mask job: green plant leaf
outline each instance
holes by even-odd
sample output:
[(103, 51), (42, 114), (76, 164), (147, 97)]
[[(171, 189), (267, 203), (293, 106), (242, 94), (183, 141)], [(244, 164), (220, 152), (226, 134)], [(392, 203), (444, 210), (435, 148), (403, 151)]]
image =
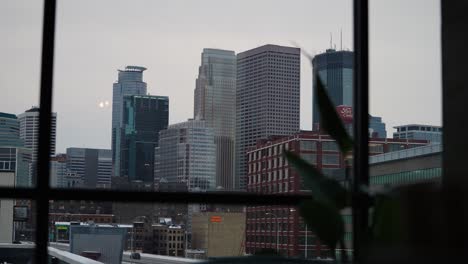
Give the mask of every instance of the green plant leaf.
[(325, 203), (321, 203), (315, 200), (305, 200), (300, 206), (300, 211), (302, 216), (310, 227), (319, 238), (323, 242), (332, 249), (333, 253), (339, 240), (343, 237), (344, 233), (344, 223), (341, 215), (339, 210), (332, 205)]
[(331, 101), (321, 79), (322, 78), (317, 78), (317, 101), (320, 114), (321, 118), (320, 120), (321, 126), (333, 139), (335, 139), (340, 148), (342, 153), (345, 155), (351, 151), (353, 146), (353, 142), (346, 130), (340, 118), (336, 112), (336, 108)]
[(284, 154), (287, 159), (296, 169), (302, 178), (305, 184), (311, 191), (314, 198), (318, 201), (324, 203), (329, 203), (340, 209), (350, 205), (350, 195), (348, 191), (337, 181), (333, 179), (329, 178), (325, 176), (316, 168), (303, 159), (299, 156), (289, 151), (284, 151)]
[(375, 205), (373, 209), (371, 230), (374, 242), (382, 243), (388, 245), (400, 245), (406, 239), (407, 233), (405, 228), (403, 216), (402, 201), (397, 195), (391, 194), (379, 194), (375, 196)]

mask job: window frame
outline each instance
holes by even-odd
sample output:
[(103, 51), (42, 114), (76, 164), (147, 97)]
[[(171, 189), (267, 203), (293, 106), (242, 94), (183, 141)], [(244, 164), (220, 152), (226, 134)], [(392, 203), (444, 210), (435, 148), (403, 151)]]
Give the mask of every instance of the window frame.
[[(51, 142), (50, 138), (52, 121), (51, 117), (52, 107), (55, 31), (56, 22), (56, 0), (44, 0), (41, 64), (39, 132), (37, 178), (36, 185), (31, 188), (22, 188), (0, 187), (0, 199), (29, 199), (36, 202), (36, 213), (37, 217), (35, 259), (37, 263), (48, 263), (48, 240), (49, 200), (90, 200), (127, 202), (194, 203), (213, 203), (254, 205), (297, 205), (306, 198), (310, 198), (310, 195), (261, 194), (241, 192), (223, 192), (201, 193), (175, 192), (148, 192), (107, 190), (67, 189), (51, 188), (49, 175), (50, 169), (50, 150)], [(353, 228), (354, 260), (360, 260), (361, 237), (367, 224), (367, 212), (361, 202), (363, 198), (356, 195), (360, 186), (369, 184), (368, 153), (368, 83), (368, 0), (353, 0), (354, 53), (354, 113), (355, 117), (353, 127), (355, 136), (353, 174), (360, 176), (353, 181)]]

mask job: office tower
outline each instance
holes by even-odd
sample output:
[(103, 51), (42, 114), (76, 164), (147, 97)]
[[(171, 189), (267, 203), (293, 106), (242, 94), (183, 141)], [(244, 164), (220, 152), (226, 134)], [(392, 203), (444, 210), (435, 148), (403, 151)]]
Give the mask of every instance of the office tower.
[[(32, 157), (33, 161), (37, 161), (37, 157), (39, 134), (39, 107), (33, 107), (18, 116), (20, 124), (20, 137), (24, 143), (24, 147), (28, 148), (32, 150)], [(51, 147), (50, 154), (55, 156), (56, 138), (56, 126), (57, 114), (52, 112), (51, 129)]]
[(0, 112), (0, 146), (18, 147), (22, 147), (24, 146), (23, 142), (20, 138), (20, 128), (19, 121), (15, 114), (4, 113)]
[(249, 147), (255, 146), (257, 140), (277, 135), (289, 135), (299, 131), (300, 113), (300, 49), (273, 45), (266, 45), (237, 54), (237, 80), (236, 105), (236, 189), (245, 190), (246, 186), (246, 159), (245, 154)]
[(425, 140), (429, 140), (431, 144), (434, 143), (442, 143), (442, 127), (440, 126), (425, 125), (417, 124), (409, 124), (407, 125), (395, 126), (394, 128), (398, 131), (393, 133), (393, 138), (398, 139), (406, 139)]
[(67, 172), (74, 173), (83, 180), (83, 188), (110, 188), (112, 171), (112, 154), (111, 150), (107, 149), (73, 148), (67, 148), (66, 153)]
[(120, 144), (115, 146), (120, 159), (120, 167), (118, 168), (121, 176), (127, 179), (130, 183), (135, 181), (149, 183), (154, 183), (154, 153), (155, 149), (158, 145), (159, 135), (160, 131), (167, 128), (169, 111), (169, 98), (164, 96), (156, 96), (135, 95), (124, 97), (122, 124), (120, 135)]
[(236, 78), (236, 57), (234, 51), (214, 49), (204, 49), (201, 58), (201, 63), (194, 93), (194, 118), (198, 120), (206, 120), (206, 126), (214, 128), (216, 149), (216, 186), (226, 190), (232, 190), (234, 187), (234, 170), (235, 148), (234, 144), (235, 136), (235, 100)]
[(213, 129), (206, 126), (206, 122), (201, 120), (188, 120), (188, 121), (172, 125), (170, 125), (167, 129), (160, 132), (159, 145), (156, 149), (155, 160), (155, 183), (156, 187), (161, 182), (167, 184), (172, 184), (177, 185), (181, 183), (186, 184), (188, 191), (205, 191), (215, 188), (216, 158), (216, 147), (214, 141), (214, 133)]
[(373, 116), (369, 115), (369, 137), (372, 138), (387, 138), (386, 124), (383, 122), (381, 117)]
[[(24, 144), (24, 148), (30, 150), (30, 153), (25, 153), (27, 159), (31, 162), (29, 170), (30, 184), (34, 185), (36, 181), (37, 164), (37, 160), (39, 137), (39, 107), (32, 107), (32, 108), (17, 116), (20, 123), (20, 137)], [(51, 156), (55, 155), (56, 143), (56, 130), (57, 114), (52, 112), (51, 129), (51, 145), (50, 154)]]
[(353, 107), (353, 59), (354, 53), (350, 51), (337, 51), (333, 49), (327, 49), (325, 53), (319, 54), (314, 57), (312, 61), (313, 69), (313, 125), (315, 130), (319, 129), (320, 118), (320, 114), (318, 109), (316, 92), (317, 86), (317, 78), (320, 77), (327, 90), (329, 97), (335, 106), (345, 105)]
[(147, 92), (147, 84), (143, 80), (143, 72), (147, 68), (136, 66), (128, 66), (123, 70), (118, 70), (118, 80), (113, 85), (112, 119), (112, 140), (111, 144), (113, 169), (113, 176), (120, 176), (120, 172), (118, 168), (120, 167), (120, 157), (118, 156), (120, 153), (116, 151), (117, 145), (119, 145), (120, 135), (122, 124), (123, 102), (124, 96), (133, 95), (145, 95)]
[(51, 169), (50, 178), (50, 186), (54, 188), (62, 188), (66, 187), (65, 181), (65, 177), (67, 172), (67, 158), (66, 154), (57, 154), (56, 156), (52, 157), (51, 156), (50, 171)]

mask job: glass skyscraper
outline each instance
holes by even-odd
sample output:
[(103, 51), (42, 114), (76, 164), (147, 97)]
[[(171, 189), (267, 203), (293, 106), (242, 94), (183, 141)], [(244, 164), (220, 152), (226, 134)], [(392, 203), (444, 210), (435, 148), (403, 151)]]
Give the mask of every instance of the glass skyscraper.
[(116, 146), (116, 150), (120, 158), (119, 168), (120, 176), (127, 178), (129, 182), (139, 181), (147, 183), (154, 183), (154, 155), (155, 149), (158, 145), (159, 135), (159, 131), (166, 129), (168, 125), (169, 107), (169, 98), (164, 96), (136, 95), (131, 96), (125, 96), (123, 102), (123, 107), (122, 126), (120, 130), (120, 144)]
[(369, 137), (372, 138), (387, 138), (386, 124), (383, 122), (381, 117), (373, 116), (369, 115)]
[(214, 49), (204, 49), (201, 58), (201, 63), (194, 93), (194, 118), (198, 120), (205, 120), (207, 127), (213, 128), (215, 134), (216, 154), (216, 187), (221, 187), (226, 190), (232, 190), (235, 185), (234, 178), (235, 142), (235, 111), (236, 67), (236, 57), (234, 51)]
[(259, 139), (266, 139), (272, 136), (284, 136), (299, 132), (300, 111), (300, 49), (296, 48), (273, 45), (266, 45), (237, 54), (236, 124), (236, 187), (241, 190), (245, 190), (247, 186), (247, 164), (246, 155), (248, 148), (255, 146)]
[(312, 61), (313, 69), (313, 124), (315, 129), (320, 122), (320, 114), (318, 109), (316, 92), (317, 78), (320, 77), (328, 92), (329, 97), (335, 106), (345, 105), (353, 107), (353, 59), (354, 53), (350, 51), (337, 51), (333, 49), (327, 49), (325, 53), (319, 54), (314, 57)]
[(216, 149), (214, 132), (213, 128), (207, 127), (205, 121), (199, 120), (188, 120), (188, 121), (176, 124), (170, 125), (167, 129), (160, 132), (159, 145), (156, 149), (155, 160), (155, 185), (162, 183), (176, 186), (184, 183), (189, 191), (205, 191), (215, 188), (216, 159)]
[(123, 102), (124, 96), (133, 95), (145, 95), (147, 92), (147, 84), (143, 80), (143, 72), (146, 68), (138, 66), (128, 66), (123, 70), (118, 70), (118, 80), (113, 85), (112, 119), (112, 140), (111, 144), (112, 154), (112, 158), (114, 169), (114, 176), (120, 176), (120, 172), (118, 168), (120, 168), (120, 161), (119, 152), (116, 151), (117, 145), (121, 145), (119, 141), (121, 137), (119, 133), (122, 126), (122, 121)]

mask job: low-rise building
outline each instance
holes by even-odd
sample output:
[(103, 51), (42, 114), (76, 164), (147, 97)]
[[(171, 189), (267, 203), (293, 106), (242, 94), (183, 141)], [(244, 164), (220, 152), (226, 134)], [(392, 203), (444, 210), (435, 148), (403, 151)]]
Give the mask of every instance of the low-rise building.
[[(247, 192), (270, 194), (300, 194), (307, 190), (298, 174), (283, 155), (284, 150), (288, 150), (300, 156), (328, 176), (341, 181), (347, 180), (345, 172), (346, 165), (336, 142), (328, 135), (311, 131), (300, 131), (302, 132), (287, 137), (275, 138), (259, 141), (256, 146), (248, 151), (246, 156), (248, 163), (247, 171), (248, 179)], [(245, 250), (248, 255), (265, 249), (278, 250), (281, 255), (307, 258), (328, 257), (333, 256), (327, 246), (322, 244), (307, 226), (296, 209), (289, 206), (248, 206), (247, 211), (246, 242)], [(392, 139), (380, 138), (371, 138), (369, 142), (369, 152), (370, 156), (429, 145), (427, 140)]]
[(214, 257), (241, 256), (245, 254), (243, 249), (245, 240), (246, 216), (244, 212), (204, 212), (199, 213), (193, 214), (192, 219), (192, 232), (191, 243), (192, 249), (203, 250), (207, 258)]
[(154, 224), (152, 224), (152, 235), (153, 249), (152, 253), (157, 255), (178, 256), (180, 257), (185, 255), (186, 235), (185, 229), (181, 225)]

